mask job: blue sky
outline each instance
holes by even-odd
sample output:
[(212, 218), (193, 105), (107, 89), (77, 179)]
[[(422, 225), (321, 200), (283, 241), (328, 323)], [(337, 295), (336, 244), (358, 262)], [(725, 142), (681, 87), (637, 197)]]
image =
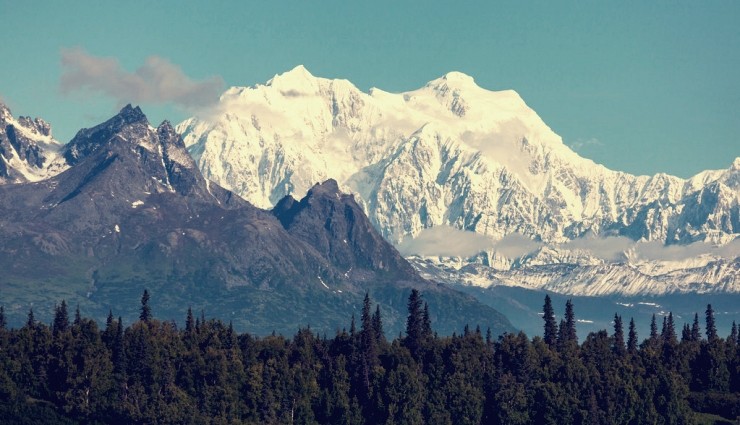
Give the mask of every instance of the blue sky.
[[(219, 88), (263, 82), (302, 63), (316, 76), (348, 79), (364, 90), (374, 86), (390, 91), (413, 90), (453, 69), (472, 75), (480, 86), (493, 90), (514, 89), (571, 146), (581, 154), (614, 169), (640, 174), (664, 172), (685, 177), (704, 169), (727, 168), (740, 152), (740, 1), (681, 2), (490, 2), (382, 2), (310, 1), (114, 2), (92, 1), (49, 2), (0, 0), (0, 54), (0, 97), (12, 107), (14, 114), (40, 116), (52, 123), (56, 137), (67, 142), (79, 128), (92, 126), (114, 113), (126, 96), (125, 88), (111, 95), (77, 88), (85, 83), (63, 83), (63, 59), (74, 61), (84, 56), (111, 64), (123, 75), (137, 71), (153, 56), (180, 77)], [(154, 124), (166, 118), (176, 123), (189, 115), (182, 98), (164, 92), (139, 101)]]

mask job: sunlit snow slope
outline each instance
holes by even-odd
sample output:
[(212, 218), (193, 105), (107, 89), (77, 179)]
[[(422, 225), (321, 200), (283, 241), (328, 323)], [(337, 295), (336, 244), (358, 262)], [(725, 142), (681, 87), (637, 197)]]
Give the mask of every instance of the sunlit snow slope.
[[(288, 193), (301, 197), (314, 183), (335, 177), (345, 189), (357, 194), (373, 223), (391, 242), (399, 244), (406, 238), (420, 236), (427, 229), (443, 225), (487, 235), (493, 241), (515, 234), (554, 248), (543, 262), (606, 263), (586, 250), (566, 250), (563, 245), (587, 237), (620, 237), (634, 241), (657, 241), (663, 244), (684, 245), (699, 241), (729, 246), (729, 261), (734, 261), (740, 224), (738, 193), (740, 189), (740, 157), (725, 170), (705, 171), (687, 180), (668, 175), (636, 176), (606, 168), (574, 153), (514, 91), (490, 91), (477, 86), (471, 77), (454, 71), (413, 91), (395, 94), (376, 89), (363, 93), (348, 81), (317, 78), (300, 66), (261, 85), (227, 89), (216, 109), (185, 121), (177, 127), (206, 177), (238, 193), (257, 206), (270, 207)], [(493, 244), (474, 260), (502, 270), (532, 267), (531, 254), (502, 256), (494, 251)], [(683, 266), (643, 266), (653, 269), (664, 267), (668, 273)], [(631, 261), (628, 251), (620, 260)], [(737, 287), (734, 275), (730, 287)]]

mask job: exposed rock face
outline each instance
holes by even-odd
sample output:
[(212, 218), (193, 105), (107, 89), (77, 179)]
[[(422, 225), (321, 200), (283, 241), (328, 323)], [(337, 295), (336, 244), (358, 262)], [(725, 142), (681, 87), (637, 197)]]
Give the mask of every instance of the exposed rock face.
[(315, 248), (339, 268), (346, 270), (345, 275), (359, 276), (362, 270), (376, 270), (395, 273), (400, 279), (409, 280), (415, 273), (406, 260), (375, 231), (352, 195), (341, 194), (336, 180), (328, 180), (312, 187), (301, 201), (294, 200), (291, 196), (287, 196), (276, 205), (273, 212), (290, 234), (305, 241)]
[(59, 172), (64, 169), (64, 165), (54, 162), (63, 146), (52, 138), (51, 126), (40, 118), (31, 119), (30, 117), (21, 116), (16, 120), (7, 106), (0, 102), (0, 184), (15, 183), (40, 180)]

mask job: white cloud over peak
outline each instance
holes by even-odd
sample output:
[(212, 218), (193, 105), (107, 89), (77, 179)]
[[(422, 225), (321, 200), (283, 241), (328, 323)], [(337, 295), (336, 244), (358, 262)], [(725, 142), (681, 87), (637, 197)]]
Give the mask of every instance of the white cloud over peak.
[[(707, 255), (731, 260), (740, 256), (740, 238), (723, 245), (715, 245), (703, 242), (697, 242), (686, 245), (665, 245), (661, 242), (636, 242), (624, 236), (601, 236), (588, 234), (580, 238), (551, 246), (559, 251), (568, 251), (579, 252), (608, 262), (623, 261), (629, 258), (654, 261), (678, 261)], [(446, 225), (441, 225), (422, 230), (415, 238), (407, 238), (397, 247), (403, 255), (416, 255), (438, 257), (470, 257), (484, 251), (494, 251), (510, 259), (517, 258), (539, 249), (544, 244), (519, 234), (510, 234), (499, 240), (495, 240), (491, 237), (473, 232), (460, 230)]]
[(65, 94), (81, 91), (87, 91), (109, 96), (117, 100), (119, 104), (134, 103), (152, 103), (157, 104), (170, 103), (188, 110), (194, 110), (210, 106), (216, 102), (225, 82), (219, 77), (212, 77), (199, 81), (194, 80), (184, 74), (180, 67), (159, 56), (150, 56), (142, 66), (132, 72), (125, 70), (116, 58), (93, 56), (81, 48), (63, 48), (61, 52), (61, 62), (64, 70), (60, 80), (60, 91)]
[(740, 256), (740, 238), (723, 245), (716, 245), (700, 241), (685, 245), (665, 245), (658, 241), (648, 242), (640, 242), (635, 245), (635, 252), (639, 258), (646, 260), (657, 261), (678, 261), (705, 255), (724, 258), (730, 260)]
[(587, 139), (580, 138), (567, 144), (574, 150), (579, 151), (585, 148), (592, 146), (604, 146), (604, 143), (597, 138), (593, 137), (591, 138), (585, 138)]
[(607, 261), (616, 261), (624, 258), (624, 253), (636, 243), (632, 240), (623, 236), (617, 236), (601, 237), (590, 234), (585, 235), (585, 236), (560, 244), (560, 248), (568, 250), (584, 251), (597, 258)]
[(460, 230), (446, 225), (441, 225), (424, 229), (414, 238), (407, 238), (397, 247), (403, 255), (413, 255), (447, 257), (470, 257), (484, 251), (495, 251), (508, 258), (514, 258), (522, 256), (539, 248), (542, 244), (520, 234), (510, 234), (499, 240), (495, 240), (489, 236), (469, 231)]
[(493, 247), (493, 241), (490, 237), (474, 232), (461, 230), (445, 225), (439, 225), (422, 230), (421, 233), (414, 238), (407, 238), (399, 244), (398, 249), (404, 255), (438, 256), (443, 257), (470, 257)]

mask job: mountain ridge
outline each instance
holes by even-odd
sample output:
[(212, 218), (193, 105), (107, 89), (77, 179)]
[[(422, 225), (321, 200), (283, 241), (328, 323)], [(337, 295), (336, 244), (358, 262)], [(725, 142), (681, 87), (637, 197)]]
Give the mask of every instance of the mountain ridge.
[[(736, 158), (726, 170), (707, 170), (685, 180), (662, 172), (653, 176), (637, 176), (609, 169), (571, 151), (514, 90), (492, 91), (479, 87), (471, 77), (453, 71), (415, 90), (395, 94), (374, 88), (365, 93), (346, 80), (318, 78), (300, 66), (261, 85), (228, 88), (212, 114), (183, 121), (177, 126), (203, 174), (258, 205), (270, 207), (285, 195), (306, 193), (314, 182), (334, 177), (345, 192), (353, 192), (380, 233), (397, 246), (440, 225), (484, 235), (494, 241), (466, 263), (480, 263), (501, 271), (526, 267), (520, 256), (502, 257), (492, 246), (516, 234), (554, 248), (553, 262), (604, 262), (593, 252), (563, 248), (570, 243), (585, 243), (592, 239), (658, 242), (667, 246), (689, 246), (696, 243), (735, 247), (740, 237), (740, 158)], [(727, 261), (740, 258), (738, 251)]]
[[(70, 167), (51, 178), (34, 182), (0, 185), (0, 266), (4, 271), (0, 284), (8, 313), (33, 308), (42, 320), (53, 312), (53, 305), (64, 299), (94, 313), (102, 322), (108, 310), (133, 305), (145, 287), (162, 299), (156, 306), (161, 317), (181, 319), (188, 305), (233, 320), (236, 327), (265, 335), (275, 329), (286, 333), (308, 324), (323, 332), (333, 332), (361, 301), (367, 291), (383, 306), (389, 329), (398, 330), (402, 325), (405, 298), (412, 287), (420, 289), (440, 312), (436, 318), (443, 332), (459, 331), (467, 321), (487, 324), (499, 332), (513, 330), (506, 318), (470, 297), (424, 279), (371, 226), (352, 196), (340, 195), (337, 183), (325, 182), (304, 203), (311, 207), (298, 214), (295, 225), (284, 227), (273, 212), (256, 207), (203, 178), (181, 139), (167, 120), (154, 129), (139, 108), (126, 105), (120, 113), (98, 126), (82, 130), (63, 148)], [(321, 223), (314, 239), (305, 228)], [(456, 309), (465, 309), (464, 315), (456, 317)], [(452, 311), (442, 307), (449, 300)], [(339, 249), (346, 243), (352, 249)], [(323, 234), (323, 224), (330, 223)]]

